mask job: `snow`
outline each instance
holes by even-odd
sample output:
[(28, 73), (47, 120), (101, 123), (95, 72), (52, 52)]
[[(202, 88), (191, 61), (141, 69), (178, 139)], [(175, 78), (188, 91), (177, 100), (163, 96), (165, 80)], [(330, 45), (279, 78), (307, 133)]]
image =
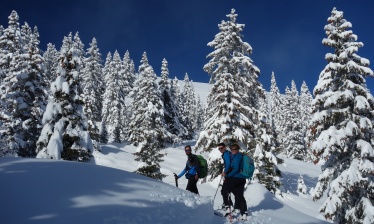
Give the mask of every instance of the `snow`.
[[(1, 223), (103, 223), (107, 224), (118, 223), (192, 223), (230, 223), (226, 219), (213, 215), (213, 208), (223, 203), (219, 188), (214, 201), (212, 200), (217, 190), (218, 178), (214, 182), (198, 183), (200, 197), (184, 190), (188, 181), (183, 177), (179, 179), (179, 188), (175, 187), (173, 173), (178, 173), (184, 168), (186, 157), (183, 149), (186, 144), (194, 145), (195, 141), (190, 141), (164, 149), (165, 161), (160, 164), (162, 173), (168, 175), (162, 182), (132, 173), (137, 167), (138, 163), (134, 159), (133, 153), (138, 149), (132, 145), (118, 144), (112, 144), (102, 145), (102, 153), (98, 152), (94, 153), (96, 164), (91, 164), (43, 159), (7, 158), (0, 158), (0, 177), (2, 181), (0, 188)], [(250, 223), (327, 223), (319, 215), (318, 210), (323, 200), (313, 202), (310, 194), (297, 194), (298, 178), (302, 175), (306, 186), (308, 190), (315, 186), (321, 166), (285, 158), (285, 163), (279, 166), (283, 173), (284, 193), (282, 198), (276, 197), (259, 184), (255, 182), (249, 184), (245, 194), (250, 214)], [(20, 211), (16, 215), (13, 211)]]
[[(227, 224), (229, 220), (213, 215), (213, 209), (222, 204), (222, 197), (218, 185), (220, 181), (219, 177), (211, 182), (199, 181), (198, 188), (201, 196), (185, 191), (187, 180), (183, 177), (178, 180), (179, 188), (176, 187), (173, 173), (180, 173), (185, 167), (186, 157), (183, 146), (191, 145), (194, 153), (196, 141), (186, 141), (180, 144), (171, 145), (160, 151), (165, 155), (161, 167), (161, 173), (168, 175), (161, 182), (133, 173), (141, 164), (135, 160), (134, 154), (138, 148), (132, 145), (114, 143), (101, 145), (102, 152), (95, 151), (93, 160), (90, 164), (57, 160), (42, 159), (10, 158), (6, 157), (0, 158), (0, 208), (0, 223), (57, 223), (88, 223), (116, 224), (129, 223), (164, 223), (169, 224), (182, 223)], [(321, 164), (316, 165), (282, 157), (285, 163), (277, 165), (282, 172), (282, 196), (274, 196), (262, 185), (254, 181), (248, 185), (244, 195), (246, 199), (250, 215), (248, 223), (258, 224), (327, 223), (319, 213), (319, 209), (325, 200), (325, 196), (315, 202), (311, 198), (321, 170)], [(193, 83), (196, 93), (200, 95), (201, 99), (205, 104), (210, 87), (207, 83)], [(306, 188), (306, 194), (298, 193), (298, 182), (301, 175)], [(206, 158), (219, 158), (221, 154), (216, 149), (209, 154), (201, 154)], [(364, 152), (370, 151), (364, 143), (360, 144)], [(209, 135), (205, 131), (199, 134)]]

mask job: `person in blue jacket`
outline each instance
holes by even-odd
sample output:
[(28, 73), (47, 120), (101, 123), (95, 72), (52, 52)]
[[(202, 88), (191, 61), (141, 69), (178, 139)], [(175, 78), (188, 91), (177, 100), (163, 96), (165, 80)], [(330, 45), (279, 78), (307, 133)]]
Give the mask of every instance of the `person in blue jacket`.
[(239, 209), (241, 215), (240, 219), (242, 220), (246, 220), (247, 216), (247, 206), (246, 201), (244, 197), (244, 187), (246, 182), (246, 178), (240, 173), (241, 171), (241, 162), (243, 158), (242, 154), (238, 152), (240, 148), (238, 144), (234, 143), (230, 147), (232, 153), (231, 164), (232, 171), (225, 175), (227, 176), (226, 177), (228, 182), (228, 190), (234, 194), (235, 198), (234, 209)]
[[(224, 142), (218, 144), (218, 148), (219, 150), (222, 154), (221, 156), (223, 160), (224, 164), (224, 168), (222, 173), (222, 177), (224, 177), (230, 172), (231, 168), (231, 153), (227, 148)], [(221, 190), (221, 194), (223, 198), (223, 203), (222, 210), (223, 210), (228, 213), (229, 207), (233, 205), (231, 198), (229, 194), (227, 182), (226, 178), (224, 178), (224, 182), (223, 182)]]
[(186, 189), (187, 190), (196, 194), (199, 194), (197, 187), (197, 182), (199, 178), (200, 168), (200, 164), (198, 159), (196, 155), (191, 153), (191, 147), (192, 146), (189, 145), (185, 146), (185, 152), (188, 158), (184, 169), (178, 176), (174, 176), (177, 180), (185, 174), (185, 176), (188, 180), (187, 186)]

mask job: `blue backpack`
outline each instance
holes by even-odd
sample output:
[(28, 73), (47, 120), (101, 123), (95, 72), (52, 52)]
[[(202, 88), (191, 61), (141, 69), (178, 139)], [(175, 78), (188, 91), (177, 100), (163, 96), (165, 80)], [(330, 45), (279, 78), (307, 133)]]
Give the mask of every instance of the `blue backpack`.
[(241, 167), (241, 171), (240, 173), (247, 179), (248, 179), (252, 178), (255, 168), (254, 162), (252, 158), (247, 155), (248, 154), (241, 153), (242, 155)]

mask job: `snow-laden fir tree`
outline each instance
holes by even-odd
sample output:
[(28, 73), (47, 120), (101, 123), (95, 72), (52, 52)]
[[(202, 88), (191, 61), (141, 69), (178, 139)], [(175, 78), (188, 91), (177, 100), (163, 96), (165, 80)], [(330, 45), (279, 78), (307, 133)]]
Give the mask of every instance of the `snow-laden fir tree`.
[(238, 141), (247, 147), (254, 137), (255, 122), (258, 122), (258, 111), (249, 104), (249, 98), (258, 96), (254, 95), (249, 96), (250, 88), (258, 90), (258, 86), (257, 77), (260, 72), (249, 57), (252, 52), (251, 46), (242, 40), (244, 24), (240, 24), (236, 23), (237, 14), (233, 8), (227, 16), (230, 21), (223, 21), (218, 25), (220, 32), (216, 35), (214, 40), (207, 44), (215, 50), (206, 57), (212, 59), (204, 66), (204, 70), (211, 75), (211, 82), (213, 85), (207, 100), (207, 115), (203, 130), (200, 134), (199, 138), (196, 144), (198, 149), (210, 152), (219, 142), (224, 142), (228, 143), (232, 140)]
[(331, 15), (328, 19), (328, 23), (325, 27), (327, 38), (322, 39), (323, 44), (334, 49), (334, 53), (327, 53), (325, 57), (328, 63), (320, 74), (318, 82), (314, 89), (315, 98), (312, 102), (312, 118), (309, 129), (309, 139), (311, 143), (311, 148), (316, 157), (316, 162), (326, 159), (313, 194), (314, 200), (320, 199), (327, 190), (327, 198), (320, 210), (324, 217), (338, 223), (374, 223), (374, 161), (373, 138), (373, 118), (374, 99), (367, 87), (365, 77), (373, 77), (373, 72), (369, 67), (370, 61), (361, 57), (357, 53), (359, 48), (363, 46), (362, 42), (357, 42), (357, 36), (350, 29), (353, 25), (343, 17), (343, 12), (333, 8)]
[(276, 82), (275, 75), (273, 71), (272, 74), (271, 78), (270, 97), (270, 114), (271, 120), (272, 134), (274, 138), (275, 147), (278, 148), (284, 135), (283, 134), (281, 125), (283, 120), (284, 113), (283, 112), (283, 100)]
[[(215, 49), (207, 56), (211, 60), (204, 66), (204, 70), (211, 75), (211, 82), (213, 85), (207, 98), (206, 114), (206, 118), (203, 129), (196, 144), (196, 149), (211, 152), (209, 160), (209, 170), (217, 174), (216, 170), (220, 169), (222, 161), (219, 159), (214, 160), (214, 155), (216, 150), (211, 151), (220, 142), (224, 142), (229, 145), (232, 141), (238, 142), (242, 145), (244, 150), (253, 150), (255, 137), (256, 124), (260, 123), (258, 118), (259, 114), (258, 102), (260, 97), (264, 97), (264, 91), (257, 79), (260, 71), (253, 63), (249, 56), (252, 54), (252, 47), (247, 43), (242, 40), (244, 24), (238, 24), (236, 21), (237, 15), (233, 8), (227, 16), (229, 21), (223, 21), (218, 25), (220, 32), (215, 36), (214, 40), (207, 45)], [(216, 178), (212, 174), (210, 178)]]
[(111, 73), (111, 65), (110, 65), (112, 60), (112, 56), (111, 52), (108, 52), (103, 68), (103, 73), (105, 86), (107, 86), (107, 83), (106, 83), (109, 78), (109, 76)]
[(304, 147), (306, 151), (307, 154), (304, 160), (305, 161), (312, 162), (311, 159), (311, 152), (307, 143), (306, 136), (309, 124), (309, 122), (311, 119), (311, 110), (312, 112), (311, 103), (313, 99), (313, 98), (305, 81), (304, 81), (301, 87), (300, 94), (300, 101), (299, 105), (301, 125), (301, 131), (303, 135), (304, 141)]
[(103, 98), (103, 105), (102, 120), (105, 121), (108, 126), (108, 132), (110, 136), (114, 137), (116, 128), (117, 132), (121, 136), (116, 139), (121, 142), (124, 140), (124, 133), (127, 120), (125, 113), (126, 113), (125, 95), (126, 85), (124, 82), (124, 73), (121, 59), (117, 50), (113, 55), (113, 59), (111, 60), (110, 65), (105, 68), (106, 83), (106, 87), (105, 92)]
[[(11, 62), (14, 54), (20, 54), (22, 46), (22, 40), (19, 22), (19, 17), (16, 11), (13, 10), (8, 18), (8, 27), (2, 30), (0, 38), (0, 84), (3, 85), (3, 80), (9, 72)], [(13, 149), (11, 152), (6, 152), (5, 148), (9, 148), (8, 144), (4, 139), (7, 131), (5, 130), (7, 129), (4, 124), (5, 110), (7, 110), (7, 106), (3, 100), (7, 97), (4, 97), (5, 93), (4, 92), (5, 90), (0, 89), (0, 111), (2, 119), (0, 119), (0, 146), (2, 150), (0, 151), (1, 155), (0, 156), (4, 156), (6, 154), (16, 155), (16, 153)]]
[(44, 53), (43, 55), (45, 67), (45, 73), (44, 77), (45, 77), (47, 83), (49, 84), (56, 80), (57, 76), (57, 70), (59, 59), (59, 53), (56, 49), (54, 44), (50, 43), (47, 44), (47, 49)]
[(24, 25), (21, 26), (21, 30), (19, 31), (21, 31), (22, 43), (22, 48), (30, 42), (30, 39), (32, 34), (32, 30), (30, 26), (29, 26), (27, 22), (24, 22)]
[(85, 67), (85, 54), (84, 45), (79, 36), (79, 32), (76, 32), (73, 38), (73, 44), (76, 51), (81, 62), (80, 63), (79, 69), (78, 71), (77, 69), (79, 82), (78, 91), (81, 96), (79, 97), (83, 98), (83, 90), (85, 86), (85, 81), (83, 78), (83, 71)]
[(44, 65), (39, 46), (39, 34), (35, 26), (34, 33), (26, 22), (22, 29), (21, 36), (22, 44), (21, 49), (13, 53), (6, 73), (0, 85), (1, 93), (1, 99), (2, 105), (0, 114), (1, 126), (1, 150), (3, 155), (10, 155), (26, 157), (36, 157), (35, 147), (41, 130), (40, 126), (43, 113), (45, 109), (46, 95), (46, 84), (43, 77), (44, 69)]
[(184, 136), (182, 136), (183, 139), (188, 140), (193, 138), (194, 131), (193, 126), (193, 109), (195, 105), (195, 99), (194, 90), (188, 75), (187, 72), (184, 77), (184, 84), (183, 89), (180, 95), (180, 115), (183, 126), (186, 128), (187, 132)]
[(160, 163), (164, 161), (163, 159), (164, 155), (164, 154), (160, 153), (161, 149), (156, 139), (154, 139), (150, 136), (148, 136), (144, 142), (140, 143), (136, 153), (133, 154), (136, 156), (135, 160), (140, 162), (138, 168), (135, 172), (135, 173), (143, 175), (154, 179), (161, 180), (165, 177), (168, 175), (166, 175), (161, 173), (160, 167)]
[(156, 80), (156, 75), (152, 67), (149, 63), (147, 57), (146, 52), (144, 52), (142, 56), (141, 64), (139, 67), (139, 78), (134, 89), (134, 98), (132, 104), (132, 114), (129, 125), (130, 135), (129, 141), (138, 147), (137, 150), (134, 154), (136, 157), (135, 161), (141, 161), (136, 172), (137, 173), (153, 178), (161, 180), (165, 175), (161, 174), (159, 162), (162, 162), (162, 157), (165, 156), (159, 152), (165, 142), (170, 142), (172, 135), (166, 129), (164, 118), (163, 104)]
[(92, 153), (93, 147), (91, 139), (87, 129), (87, 121), (83, 112), (83, 102), (79, 97), (80, 95), (78, 91), (79, 83), (79, 74), (80, 58), (74, 46), (70, 35), (64, 38), (60, 55), (60, 62), (57, 71), (57, 78), (51, 85), (51, 91), (52, 95), (49, 100), (46, 110), (43, 116), (43, 128), (37, 144), (38, 158), (59, 159), (77, 161), (89, 161)]
[(8, 27), (4, 29), (1, 36), (0, 37), (0, 67), (1, 71), (0, 82), (1, 82), (5, 75), (6, 74), (7, 74), (10, 67), (10, 63), (13, 57), (13, 53), (20, 52), (22, 47), (22, 40), (20, 27), (19, 22), (19, 17), (17, 12), (13, 10), (8, 18)]
[(103, 81), (102, 66), (101, 61), (101, 55), (97, 46), (97, 42), (95, 38), (93, 38), (89, 48), (87, 50), (87, 58), (85, 58), (85, 67), (83, 70), (82, 74), (85, 85), (83, 91), (82, 99), (84, 103), (84, 112), (88, 122), (88, 128), (90, 135), (93, 140), (99, 140), (99, 129), (97, 125), (102, 119), (101, 112), (102, 114), (102, 96), (105, 89)]
[(300, 160), (304, 160), (306, 156), (306, 152), (304, 144), (304, 137), (302, 131), (302, 122), (300, 118), (299, 103), (299, 95), (295, 83), (292, 79), (291, 86), (291, 90), (287, 87), (285, 92), (286, 94), (284, 98), (284, 114), (283, 133), (285, 133), (282, 140), (282, 144), (285, 151), (286, 157)]
[(104, 143), (104, 144), (108, 143), (108, 133), (105, 121), (103, 121), (99, 124), (101, 125), (99, 132), (100, 130), (99, 135), (99, 141), (100, 143)]
[[(191, 102), (193, 103), (192, 108), (190, 112), (190, 119), (192, 122), (192, 129), (194, 133), (201, 129), (203, 121), (203, 111), (201, 103), (200, 96), (199, 95), (195, 93), (195, 89), (193, 81), (191, 80), (189, 83), (191, 91)], [(200, 123), (200, 124), (197, 123), (201, 122)]]
[(144, 52), (142, 56), (141, 63), (138, 70), (139, 76), (133, 91), (132, 113), (129, 125), (129, 141), (137, 146), (140, 142), (145, 142), (149, 139), (155, 139), (158, 144), (157, 147), (162, 147), (165, 142), (171, 142), (172, 135), (166, 130), (166, 126), (164, 118), (163, 104), (156, 80), (156, 75), (152, 67), (148, 61), (146, 52)]
[[(263, 185), (271, 192), (276, 195), (281, 195), (280, 187), (282, 184), (280, 180), (281, 173), (277, 166), (279, 159), (273, 154), (274, 146), (274, 141), (273, 137), (271, 133), (271, 127), (267, 117), (266, 113), (260, 111), (260, 116), (261, 120), (257, 126), (255, 135), (256, 139), (251, 143), (255, 143), (256, 145), (250, 148), (254, 148), (253, 157), (255, 164), (255, 170), (253, 179), (257, 179), (259, 183)], [(261, 101), (265, 101), (263, 98)], [(264, 104), (264, 102), (261, 103)]]
[(163, 59), (161, 69), (161, 79), (158, 84), (160, 93), (161, 93), (161, 98), (163, 102), (164, 108), (164, 117), (166, 126), (168, 131), (176, 136), (174, 140), (172, 141), (177, 142), (178, 142), (179, 138), (177, 136), (181, 137), (185, 132), (185, 128), (182, 124), (180, 120), (180, 116), (178, 107), (177, 103), (173, 97), (172, 98), (171, 89), (171, 84), (169, 78), (169, 76), (168, 63), (166, 59)]
[(204, 108), (201, 101), (200, 95), (197, 95), (196, 106), (195, 104), (194, 113), (194, 122), (193, 124), (194, 130), (198, 131), (202, 129), (204, 120)]
[(133, 60), (130, 58), (130, 54), (129, 51), (126, 51), (126, 52), (123, 59), (124, 78), (124, 80), (125, 84), (126, 82), (126, 87), (125, 92), (126, 96), (128, 95), (134, 86), (135, 76), (135, 72)]
[(170, 98), (173, 99), (175, 105), (174, 110), (175, 108), (175, 113), (177, 114), (177, 118), (175, 119), (178, 119), (180, 125), (179, 128), (179, 133), (178, 137), (181, 138), (188, 135), (188, 131), (183, 122), (181, 117), (183, 106), (182, 108), (181, 97), (181, 91), (179, 83), (178, 84), (179, 80), (175, 76), (173, 80), (170, 80)]

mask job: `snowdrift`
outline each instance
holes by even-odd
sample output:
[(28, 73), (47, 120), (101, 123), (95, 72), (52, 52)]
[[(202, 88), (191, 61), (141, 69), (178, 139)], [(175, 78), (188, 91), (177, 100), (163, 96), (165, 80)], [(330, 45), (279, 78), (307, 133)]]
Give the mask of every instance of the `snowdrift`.
[(86, 164), (74, 162), (39, 159), (9, 158), (0, 158), (0, 175), (1, 183), (0, 188), (1, 208), (0, 223), (16, 223), (65, 223), (161, 223), (191, 223), (191, 214), (195, 223), (211, 223), (213, 216), (205, 214), (213, 214), (213, 207), (210, 197), (200, 197), (162, 182), (124, 171), (91, 164)]

